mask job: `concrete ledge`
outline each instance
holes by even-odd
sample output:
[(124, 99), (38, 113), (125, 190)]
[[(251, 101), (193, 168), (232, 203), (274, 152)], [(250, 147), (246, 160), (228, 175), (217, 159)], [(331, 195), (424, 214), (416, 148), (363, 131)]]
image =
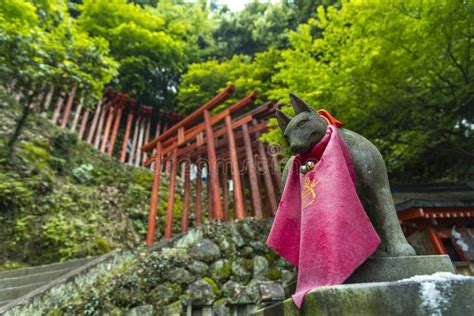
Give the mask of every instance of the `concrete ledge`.
[[(0, 308), (0, 314), (5, 313), (9, 310), (16, 306), (28, 304), (34, 297), (40, 296), (44, 294), (57, 285), (63, 283), (73, 280), (77, 276), (85, 272), (92, 267), (111, 258), (120, 251), (115, 250), (111, 252), (93, 259), (82, 259), (74, 260), (74, 264), (67, 266), (69, 267), (74, 266), (78, 263), (79, 267), (73, 269), (50, 282), (38, 287), (33, 288), (22, 296), (18, 296)], [(62, 264), (53, 264), (52, 266), (57, 267)], [(41, 271), (51, 271), (46, 269)]]
[[(0, 315), (23, 315), (25, 314), (30, 315), (33, 310), (35, 315), (44, 313), (55, 304), (62, 298), (56, 298), (58, 291), (65, 295), (69, 295), (76, 290), (76, 286), (79, 287), (76, 281), (83, 283), (90, 279), (89, 274), (101, 274), (110, 272), (116, 261), (121, 263), (121, 259), (115, 259), (121, 257), (135, 256), (132, 252), (127, 251), (115, 250), (104, 255), (90, 259), (80, 259), (68, 262), (77, 266), (68, 272), (54, 279), (50, 282), (16, 299), (3, 301), (0, 307)], [(179, 234), (168, 240), (162, 240), (148, 247), (137, 249), (137, 251), (152, 252), (171, 245), (179, 238), (183, 235)], [(63, 263), (55, 264), (41, 267), (42, 271), (47, 271), (50, 266), (57, 267), (65, 264)], [(32, 270), (39, 267), (25, 268), (27, 273), (33, 273)], [(16, 270), (8, 271), (8, 275)], [(45, 298), (48, 303), (42, 303)]]
[(10, 278), (0, 279), (0, 290), (9, 288), (14, 287), (22, 286), (35, 283), (51, 281), (64, 274), (72, 270), (69, 268), (67, 269), (58, 270), (52, 271), (39, 273), (35, 274), (31, 274), (23, 276), (15, 277)]
[(84, 258), (82, 259), (76, 259), (58, 263), (54, 263), (40, 266), (35, 266), (24, 268), (4, 271), (0, 272), (0, 279), (16, 277), (27, 276), (25, 275), (35, 274), (66, 269), (73, 269), (78, 267), (94, 259), (92, 258)]
[(437, 272), (455, 272), (454, 268), (448, 255), (431, 255), (429, 256), (418, 256), (396, 257), (387, 257), (369, 258), (353, 273), (345, 283), (356, 283), (379, 282), (383, 282), (396, 281), (418, 275), (430, 275)]
[(8, 300), (12, 300), (17, 298), (30, 292), (41, 286), (46, 285), (47, 281), (44, 282), (32, 283), (25, 285), (14, 287), (12, 287), (0, 290), (0, 301)]
[(252, 315), (265, 316), (278, 316), (309, 315), (313, 316), (326, 315), (427, 315), (474, 315), (474, 302), (472, 298), (474, 291), (474, 277), (467, 277), (443, 272), (428, 276), (419, 276), (400, 281), (357, 284), (352, 284), (324, 287), (312, 291), (306, 295), (302, 308), (298, 310), (290, 298), (282, 302), (258, 311)]

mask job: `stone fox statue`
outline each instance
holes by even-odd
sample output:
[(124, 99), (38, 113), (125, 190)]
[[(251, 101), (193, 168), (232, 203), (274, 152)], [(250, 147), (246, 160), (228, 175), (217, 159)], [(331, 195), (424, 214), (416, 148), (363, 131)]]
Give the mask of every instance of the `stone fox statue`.
[[(406, 256), (415, 255), (415, 251), (407, 242), (400, 227), (391, 193), (385, 164), (382, 156), (378, 150), (369, 140), (354, 132), (340, 127), (339, 132), (346, 145), (351, 157), (356, 177), (356, 184), (357, 192), (362, 204), (381, 240), (380, 246), (376, 252), (375, 256)], [(327, 121), (312, 109), (302, 100), (294, 94), (290, 94), (291, 103), (295, 111), (296, 115), (292, 118), (278, 110), (276, 114), (277, 120), (292, 151), (296, 154), (304, 153), (311, 149), (322, 140), (326, 132), (328, 125)], [(294, 159), (293, 155), (287, 163), (283, 172), (282, 180), (285, 185), (289, 171)]]

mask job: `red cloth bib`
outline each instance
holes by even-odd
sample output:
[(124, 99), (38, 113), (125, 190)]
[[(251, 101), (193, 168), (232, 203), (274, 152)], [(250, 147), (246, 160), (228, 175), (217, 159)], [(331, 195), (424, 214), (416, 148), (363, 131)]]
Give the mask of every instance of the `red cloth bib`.
[[(321, 142), (308, 152), (302, 155), (297, 155), (289, 171), (288, 177), (267, 243), (284, 258), (298, 268), (297, 290), (292, 298), (299, 309), (305, 295), (309, 290), (324, 286), (341, 284), (375, 251), (380, 243), (380, 239), (365, 212), (356, 191), (355, 183), (355, 175), (350, 157), (345, 144), (339, 134), (337, 127), (331, 124)], [(311, 160), (317, 165), (304, 175), (299, 172), (299, 167)]]

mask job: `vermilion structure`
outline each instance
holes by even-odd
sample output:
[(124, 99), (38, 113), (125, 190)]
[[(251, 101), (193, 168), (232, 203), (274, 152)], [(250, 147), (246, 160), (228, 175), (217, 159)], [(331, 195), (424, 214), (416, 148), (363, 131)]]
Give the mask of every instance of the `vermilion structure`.
[[(55, 100), (56, 104), (50, 121), (78, 133), (79, 138), (87, 142), (105, 154), (114, 156), (122, 162), (135, 166), (152, 167), (154, 174), (151, 197), (147, 239), (148, 244), (153, 243), (155, 234), (160, 181), (162, 173), (167, 173), (170, 177), (164, 234), (165, 238), (170, 238), (173, 233), (173, 213), (176, 197), (176, 178), (181, 177), (184, 182), (183, 204), (180, 225), (176, 225), (182, 232), (187, 231), (191, 223), (196, 226), (200, 225), (206, 216), (208, 220), (219, 221), (227, 221), (252, 216), (258, 218), (274, 215), (277, 207), (277, 196), (281, 189), (279, 162), (276, 156), (269, 153), (268, 146), (259, 139), (262, 132), (266, 131), (268, 118), (272, 117), (278, 105), (268, 102), (259, 106), (254, 105), (257, 97), (255, 92), (217, 112), (216, 108), (231, 97), (235, 90), (235, 86), (229, 86), (189, 115), (183, 117), (176, 113), (154, 112), (152, 107), (138, 104), (137, 100), (129, 98), (127, 94), (118, 92), (111, 88), (107, 88), (93, 113), (84, 106), (84, 97), (75, 85), (69, 93), (49, 89), (37, 103), (44, 103), (43, 108), (49, 107), (50, 103)], [(195, 197), (191, 193), (192, 181), (195, 181)], [(207, 185), (208, 194), (204, 196), (203, 192)], [(207, 205), (207, 210), (203, 210), (203, 205)], [(117, 140), (121, 144), (118, 149)]]
[[(270, 217), (276, 211), (277, 201), (276, 195), (281, 185), (279, 171), (271, 172), (278, 163), (274, 156), (270, 157), (265, 144), (259, 140), (260, 133), (266, 130), (268, 118), (272, 116), (278, 105), (269, 102), (257, 107), (252, 106), (257, 97), (256, 93), (252, 93), (233, 104), (216, 113), (212, 110), (230, 98), (236, 88), (229, 86), (195, 111), (143, 146), (141, 151), (153, 154), (144, 164), (149, 165), (154, 162), (154, 179), (152, 189), (148, 226), (147, 243), (153, 244), (156, 226), (156, 210), (159, 204), (159, 186), (162, 173), (167, 172), (166, 165), (170, 165), (169, 172), (170, 181), (168, 189), (168, 196), (164, 236), (169, 239), (173, 232), (173, 213), (175, 198), (175, 181), (178, 174), (178, 165), (182, 164), (184, 168), (184, 191), (181, 221), (181, 231), (185, 232), (189, 228), (190, 210), (194, 210), (194, 225), (198, 226), (202, 221), (202, 201), (207, 198), (208, 211), (207, 216), (209, 220), (224, 221), (252, 216), (263, 218), (264, 214), (261, 200), (265, 196), (267, 213)], [(195, 178), (196, 187), (195, 206), (190, 208), (190, 170), (193, 165), (198, 167)], [(207, 172), (208, 196), (202, 196), (203, 185), (201, 175), (203, 163)], [(229, 205), (229, 184), (231, 184), (233, 196), (233, 204)], [(230, 215), (230, 205), (233, 210), (233, 219)], [(265, 186), (260, 186), (260, 180)], [(247, 197), (250, 202), (247, 207)]]

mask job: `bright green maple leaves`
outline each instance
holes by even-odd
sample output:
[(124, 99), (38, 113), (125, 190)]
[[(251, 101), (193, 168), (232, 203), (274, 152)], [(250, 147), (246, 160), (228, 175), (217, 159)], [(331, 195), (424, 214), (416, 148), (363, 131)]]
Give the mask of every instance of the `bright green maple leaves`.
[[(221, 63), (211, 62), (191, 66), (189, 72), (184, 75), (180, 93), (181, 106), (187, 106), (194, 95), (203, 95), (201, 87), (213, 88), (216, 82), (236, 82), (243, 77), (254, 85), (253, 89), (260, 90), (269, 98), (287, 104), (289, 92), (295, 92), (316, 109), (326, 108), (345, 123), (347, 127), (360, 133), (374, 142), (381, 150), (387, 162), (392, 178), (399, 181), (408, 182), (464, 179), (473, 173), (471, 161), (474, 157), (474, 142), (472, 137), (474, 117), (473, 57), (472, 50), (474, 38), (473, 29), (474, 6), (468, 2), (447, 0), (434, 2), (416, 1), (389, 3), (372, 0), (343, 2), (342, 7), (318, 8), (317, 18), (299, 26), (298, 31), (290, 33), (290, 47), (279, 52), (279, 58), (274, 63), (263, 66), (270, 75), (263, 80), (253, 80), (261, 67), (261, 63), (242, 60), (241, 64), (236, 64), (235, 57)], [(277, 128), (265, 136), (266, 141), (282, 144), (281, 134)], [(251, 69), (255, 72), (242, 71), (235, 75), (238, 69)], [(222, 79), (207, 79), (211, 73)], [(201, 103), (194, 100), (195, 106)]]

